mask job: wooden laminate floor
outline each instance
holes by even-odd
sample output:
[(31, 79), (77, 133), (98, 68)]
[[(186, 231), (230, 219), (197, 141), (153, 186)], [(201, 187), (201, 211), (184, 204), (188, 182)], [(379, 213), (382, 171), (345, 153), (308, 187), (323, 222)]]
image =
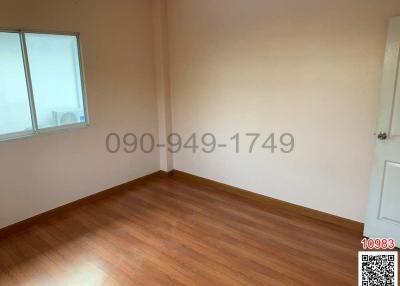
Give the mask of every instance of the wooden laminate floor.
[(265, 208), (229, 193), (214, 190), (210, 187), (177, 178), (156, 177), (142, 182), (133, 188), (87, 204), (31, 227), (22, 233), (0, 239), (0, 285), (197, 285), (319, 285), (324, 286), (357, 285), (357, 252), (360, 247), (361, 234), (283, 210)]

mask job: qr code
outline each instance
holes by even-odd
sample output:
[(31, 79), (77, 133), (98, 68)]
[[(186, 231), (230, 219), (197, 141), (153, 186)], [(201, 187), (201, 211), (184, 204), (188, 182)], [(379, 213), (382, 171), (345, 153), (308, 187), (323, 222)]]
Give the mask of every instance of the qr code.
[(398, 286), (398, 252), (376, 252), (370, 251), (368, 252), (359, 252), (359, 286)]

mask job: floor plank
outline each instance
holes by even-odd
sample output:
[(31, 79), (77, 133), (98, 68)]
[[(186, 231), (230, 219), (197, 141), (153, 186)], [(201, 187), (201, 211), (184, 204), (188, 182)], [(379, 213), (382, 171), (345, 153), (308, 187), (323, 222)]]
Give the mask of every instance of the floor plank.
[(267, 285), (271, 286), (290, 285), (357, 285), (357, 252), (360, 248), (361, 234), (341, 227), (277, 208), (270, 209), (245, 200), (235, 195), (215, 190), (211, 187), (179, 178), (159, 176), (144, 181), (132, 188), (86, 204), (26, 229), (23, 233), (17, 233), (0, 240), (0, 285), (230, 285)]

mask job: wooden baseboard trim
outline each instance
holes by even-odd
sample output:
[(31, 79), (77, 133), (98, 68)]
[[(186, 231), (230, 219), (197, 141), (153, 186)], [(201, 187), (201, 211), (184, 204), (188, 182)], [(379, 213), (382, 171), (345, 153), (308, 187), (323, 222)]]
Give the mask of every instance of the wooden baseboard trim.
[(272, 198), (245, 190), (215, 181), (187, 173), (177, 170), (173, 170), (169, 172), (160, 171), (138, 178), (134, 180), (83, 198), (40, 214), (17, 223), (5, 227), (0, 230), (0, 239), (22, 231), (35, 224), (42, 223), (60, 214), (79, 207), (87, 203), (92, 202), (131, 188), (138, 184), (150, 179), (157, 177), (173, 177), (202, 184), (211, 187), (216, 190), (231, 193), (249, 201), (256, 202), (266, 207), (272, 207), (290, 211), (297, 214), (351, 230), (362, 233), (364, 225), (361, 223), (326, 213)]
[(290, 211), (302, 216), (307, 217), (338, 226), (360, 233), (363, 233), (364, 224), (362, 223), (344, 218), (305, 207), (276, 199), (255, 193), (235, 187), (215, 181), (173, 169), (168, 175), (174, 177), (203, 184), (217, 190), (234, 194), (248, 200), (259, 203), (264, 206), (278, 208)]
[(0, 239), (16, 233), (20, 232), (28, 228), (29, 226), (47, 221), (49, 219), (67, 211), (77, 208), (87, 203), (95, 201), (100, 199), (105, 198), (116, 193), (126, 190), (138, 184), (155, 177), (164, 176), (168, 176), (168, 172), (162, 171), (158, 171), (153, 173), (136, 179), (131, 181), (111, 188), (94, 194), (61, 206), (37, 215), (27, 219), (5, 227), (0, 230)]

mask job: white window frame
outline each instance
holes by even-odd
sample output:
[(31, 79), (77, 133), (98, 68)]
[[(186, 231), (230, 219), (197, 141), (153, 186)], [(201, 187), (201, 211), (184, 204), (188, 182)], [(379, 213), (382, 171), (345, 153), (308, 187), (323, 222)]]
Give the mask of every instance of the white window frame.
[[(80, 37), (80, 33), (76, 32), (57, 32), (37, 30), (14, 29), (0, 28), (0, 32), (19, 34), (23, 61), (27, 90), (29, 100), (31, 120), (32, 122), (32, 130), (0, 135), (0, 142), (15, 140), (32, 137), (37, 135), (55, 132), (64, 131), (72, 129), (88, 127), (90, 122), (88, 108), (88, 102), (87, 98), (84, 68), (82, 52), (82, 47)], [(26, 43), (25, 34), (29, 34), (61, 35), (70, 36), (75, 36), (77, 40), (77, 45), (81, 84), (83, 107), (85, 115), (85, 122), (52, 127), (42, 128), (38, 127), (37, 117), (33, 90)]]

